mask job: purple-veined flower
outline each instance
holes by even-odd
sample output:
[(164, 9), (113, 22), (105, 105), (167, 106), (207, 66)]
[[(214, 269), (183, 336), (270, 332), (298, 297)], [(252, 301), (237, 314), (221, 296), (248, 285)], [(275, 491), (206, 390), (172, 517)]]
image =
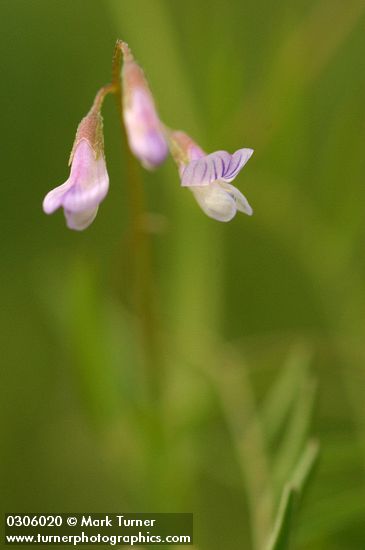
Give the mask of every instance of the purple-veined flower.
[(153, 97), (141, 68), (135, 61), (127, 45), (123, 43), (122, 48), (124, 59), (122, 74), (123, 108), (123, 114), (129, 145), (132, 152), (141, 162), (144, 167), (151, 170), (163, 163), (168, 154), (168, 147), (162, 124), (158, 116)]
[(68, 180), (48, 193), (43, 202), (43, 209), (46, 214), (50, 214), (59, 208), (63, 206), (67, 226), (71, 229), (81, 231), (90, 225), (95, 218), (100, 203), (106, 196), (109, 186), (109, 179), (106, 166), (103, 149), (102, 118), (100, 113), (90, 112), (80, 123), (70, 158), (71, 170)]
[(171, 151), (178, 165), (181, 179), (181, 185), (190, 188), (202, 210), (210, 217), (223, 222), (229, 222), (234, 216), (238, 210), (252, 216), (253, 211), (246, 198), (237, 188), (230, 184), (253, 154), (253, 149), (240, 149), (231, 155), (225, 151), (218, 151), (207, 155), (189, 136), (182, 132), (173, 132), (170, 137), (171, 141)]

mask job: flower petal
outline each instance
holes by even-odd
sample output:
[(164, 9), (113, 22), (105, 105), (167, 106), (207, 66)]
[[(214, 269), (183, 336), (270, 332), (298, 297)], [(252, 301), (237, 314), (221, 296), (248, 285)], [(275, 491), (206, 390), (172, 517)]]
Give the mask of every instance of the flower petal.
[(166, 142), (161, 132), (161, 131), (152, 128), (143, 134), (140, 134), (130, 137), (130, 147), (134, 154), (138, 157), (145, 168), (149, 170), (153, 170), (158, 166), (163, 163), (167, 155), (168, 151)]
[(108, 191), (109, 185), (109, 179), (104, 158), (100, 157), (98, 160), (94, 160), (88, 167), (84, 174), (79, 173), (73, 185), (63, 197), (62, 204), (67, 211), (74, 212), (80, 212), (84, 210), (90, 210), (96, 208), (105, 197)]
[(211, 185), (203, 187), (192, 187), (191, 189), (198, 203), (204, 212), (210, 217), (222, 222), (228, 222), (235, 216), (237, 208), (235, 200), (232, 195), (217, 183), (212, 183)]
[(184, 167), (182, 171), (181, 180), (181, 186), (206, 186), (210, 184), (211, 178), (211, 166), (206, 157), (202, 157), (204, 158), (194, 160)]
[(133, 153), (141, 162), (144, 167), (148, 169), (153, 169), (160, 165), (166, 158), (168, 154), (168, 147), (156, 109), (153, 98), (149, 90), (141, 87), (134, 87), (127, 91), (128, 100), (124, 102), (124, 106), (123, 113), (129, 145)]
[(234, 201), (236, 205), (236, 209), (250, 216), (253, 214), (253, 210), (246, 198), (238, 189), (229, 183), (221, 182), (220, 184), (222, 188), (226, 190), (227, 193), (231, 196)]
[(232, 155), (225, 151), (217, 151), (201, 158), (191, 161), (185, 168), (182, 174), (181, 183), (182, 186), (205, 186), (217, 180), (232, 181), (250, 158), (253, 152), (253, 149), (240, 149)]
[(62, 202), (65, 194), (69, 191), (72, 186), (72, 182), (69, 178), (66, 182), (50, 191), (45, 197), (43, 201), (43, 210), (46, 214), (50, 214), (62, 206)]
[(244, 148), (235, 152), (232, 156), (228, 167), (221, 177), (222, 180), (228, 182), (232, 181), (238, 174), (243, 167), (248, 161), (254, 152), (253, 149)]
[(79, 231), (81, 231), (88, 227), (94, 220), (98, 211), (98, 207), (88, 210), (83, 210), (79, 212), (73, 212), (68, 210), (64, 210), (66, 221), (68, 228)]

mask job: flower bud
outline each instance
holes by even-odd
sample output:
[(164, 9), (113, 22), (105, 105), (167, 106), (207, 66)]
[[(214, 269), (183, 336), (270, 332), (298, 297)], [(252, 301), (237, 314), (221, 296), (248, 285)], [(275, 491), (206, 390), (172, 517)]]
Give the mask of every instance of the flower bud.
[(141, 162), (144, 167), (148, 169), (153, 169), (160, 165), (165, 159), (168, 153), (168, 148), (164, 133), (162, 124), (158, 116), (155, 105), (154, 100), (143, 72), (141, 68), (135, 61), (127, 45), (124, 42), (121, 47), (124, 55), (124, 62), (122, 70), (123, 113), (129, 145), (133, 153)]

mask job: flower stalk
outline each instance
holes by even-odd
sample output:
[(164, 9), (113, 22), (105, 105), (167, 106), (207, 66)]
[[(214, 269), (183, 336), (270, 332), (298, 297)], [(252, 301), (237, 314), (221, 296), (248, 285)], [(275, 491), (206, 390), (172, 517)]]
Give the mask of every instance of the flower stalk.
[(117, 39), (113, 59), (112, 74), (113, 78), (112, 85), (116, 100), (123, 139), (123, 151), (126, 162), (127, 199), (129, 204), (130, 226), (130, 247), (129, 254), (132, 285), (132, 301), (139, 326), (140, 339), (143, 347), (148, 377), (148, 384), (150, 396), (156, 403), (161, 390), (161, 366), (163, 361), (157, 326), (157, 318), (154, 299), (153, 276), (151, 245), (151, 237), (146, 228), (145, 220), (146, 208), (145, 197), (139, 164), (136, 159), (131, 153), (128, 144), (128, 138), (124, 123), (123, 110), (123, 93), (120, 75), (122, 59), (128, 60), (131, 55), (129, 48), (123, 41)]

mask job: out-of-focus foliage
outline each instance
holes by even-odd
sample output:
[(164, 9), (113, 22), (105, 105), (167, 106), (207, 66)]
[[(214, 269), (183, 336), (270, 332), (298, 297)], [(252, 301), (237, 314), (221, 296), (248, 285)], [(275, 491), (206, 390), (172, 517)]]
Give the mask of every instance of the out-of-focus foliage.
[[(1, 0), (1, 156), (2, 160), (0, 325), (3, 398), (1, 402), (3, 472), (1, 492), (5, 511), (193, 511), (198, 550), (287, 548), (302, 550), (359, 550), (364, 548), (365, 372), (364, 148), (365, 138), (365, 5), (363, 0), (231, 0), (223, 1), (113, 0)], [(256, 213), (250, 218), (240, 215), (227, 225), (206, 218), (187, 189), (181, 189), (172, 160), (155, 173), (142, 172), (152, 245), (153, 283), (158, 351), (154, 361), (148, 362), (133, 306), (126, 162), (115, 103), (107, 97), (104, 111), (106, 156), (112, 186), (93, 226), (81, 234), (66, 230), (61, 213), (49, 218), (40, 211), (44, 193), (67, 178), (67, 162), (77, 124), (87, 111), (98, 88), (110, 80), (112, 51), (117, 37), (127, 41), (144, 68), (165, 123), (189, 132), (207, 151), (253, 147), (256, 152), (235, 183), (246, 194)], [(314, 465), (320, 441), (319, 461)]]

